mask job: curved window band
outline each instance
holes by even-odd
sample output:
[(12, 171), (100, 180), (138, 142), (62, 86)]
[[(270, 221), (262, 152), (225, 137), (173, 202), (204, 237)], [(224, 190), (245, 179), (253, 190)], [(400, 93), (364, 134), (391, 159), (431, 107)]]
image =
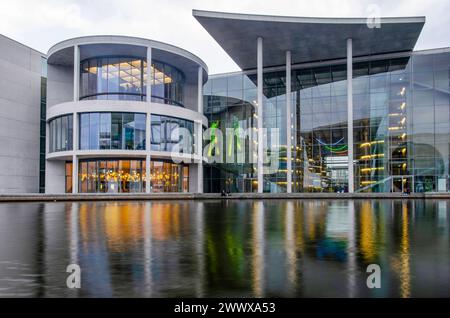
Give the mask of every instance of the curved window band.
[[(80, 100), (96, 99), (117, 100), (133, 100), (146, 101), (147, 67), (146, 59), (127, 56), (107, 56), (87, 59), (81, 62), (80, 67)], [(167, 104), (184, 107), (183, 102), (184, 74), (176, 68), (168, 64), (156, 61), (152, 61), (151, 69), (152, 101)]]
[[(140, 98), (137, 100), (145, 101), (146, 99), (146, 94), (128, 93), (120, 92), (116, 92), (118, 93), (99, 93), (95, 94), (87, 95), (80, 97), (80, 100), (87, 99), (92, 99), (92, 97), (101, 96), (122, 95), (136, 96)], [(175, 106), (184, 107), (182, 103), (166, 98), (160, 96), (152, 95), (152, 101), (158, 100), (162, 100), (164, 104), (175, 105)]]
[(73, 149), (73, 115), (69, 114), (54, 118), (49, 121), (49, 152), (69, 151)]

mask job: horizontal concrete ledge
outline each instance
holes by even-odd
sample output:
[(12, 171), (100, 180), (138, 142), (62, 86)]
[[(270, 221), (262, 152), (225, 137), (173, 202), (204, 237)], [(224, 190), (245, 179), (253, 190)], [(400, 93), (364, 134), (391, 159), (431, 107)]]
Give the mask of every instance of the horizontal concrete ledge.
[(214, 200), (220, 199), (229, 200), (256, 199), (302, 199), (309, 200), (313, 199), (341, 200), (356, 199), (360, 200), (365, 199), (450, 199), (450, 193), (416, 193), (407, 195), (399, 193), (357, 193), (353, 194), (345, 193), (294, 193), (290, 194), (282, 193), (275, 194), (267, 193), (260, 194), (256, 193), (234, 193), (227, 197), (223, 197), (219, 194), (214, 193), (208, 194), (184, 193), (161, 193), (145, 194), (139, 193), (137, 194), (17, 194), (13, 195), (5, 194), (0, 195), (0, 202), (48, 202), (81, 201), (123, 201), (146, 200)]

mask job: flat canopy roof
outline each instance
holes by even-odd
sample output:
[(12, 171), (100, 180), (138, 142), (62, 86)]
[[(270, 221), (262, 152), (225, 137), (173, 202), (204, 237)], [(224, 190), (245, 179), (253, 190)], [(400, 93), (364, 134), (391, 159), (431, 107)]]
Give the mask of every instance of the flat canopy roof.
[(292, 64), (346, 58), (346, 39), (353, 38), (353, 57), (397, 52), (412, 51), (417, 41), (425, 22), (425, 17), (403, 17), (381, 18), (381, 28), (369, 28), (367, 24), (367, 18), (313, 18), (239, 14), (193, 10), (193, 15), (207, 31), (243, 70), (254, 69), (257, 65), (256, 53), (258, 36), (263, 38), (263, 67), (279, 66), (285, 64), (285, 51), (291, 50)]

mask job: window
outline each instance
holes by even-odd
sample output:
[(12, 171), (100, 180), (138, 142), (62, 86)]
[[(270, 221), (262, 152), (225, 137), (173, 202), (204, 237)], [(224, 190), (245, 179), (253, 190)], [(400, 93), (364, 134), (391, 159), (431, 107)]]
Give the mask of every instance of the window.
[(188, 166), (161, 161), (152, 161), (150, 165), (151, 167), (151, 192), (159, 193), (164, 192), (189, 192), (189, 170)]
[[(142, 101), (146, 100), (146, 90), (147, 64), (145, 59), (136, 57), (116, 56), (110, 57), (98, 57), (85, 60), (81, 62), (80, 73), (80, 99), (135, 100)], [(152, 63), (151, 69), (152, 101), (172, 105), (183, 106), (183, 97), (184, 75), (176, 68), (167, 64), (156, 61)]]
[(72, 169), (73, 167), (72, 162), (66, 162), (65, 165), (65, 192), (68, 193), (72, 193), (72, 186), (73, 182), (72, 177)]
[(80, 116), (80, 150), (116, 149), (137, 150), (145, 150), (146, 114), (124, 113), (82, 113)]
[(82, 160), (79, 164), (79, 193), (120, 193), (141, 192), (145, 192), (145, 160), (113, 159), (101, 160), (103, 159), (96, 159), (92, 160)]
[(67, 115), (52, 119), (49, 123), (49, 152), (67, 151), (73, 149), (73, 144), (72, 140), (73, 136), (73, 115)]
[[(157, 151), (172, 151), (173, 147), (183, 141), (182, 145), (180, 145), (180, 152), (185, 152), (192, 154), (193, 152), (193, 140), (194, 126), (193, 122), (186, 120), (172, 117), (156, 115), (152, 115), (151, 130), (151, 149)], [(187, 136), (183, 136), (183, 131), (180, 129), (187, 129)], [(185, 140), (181, 138), (189, 138)]]

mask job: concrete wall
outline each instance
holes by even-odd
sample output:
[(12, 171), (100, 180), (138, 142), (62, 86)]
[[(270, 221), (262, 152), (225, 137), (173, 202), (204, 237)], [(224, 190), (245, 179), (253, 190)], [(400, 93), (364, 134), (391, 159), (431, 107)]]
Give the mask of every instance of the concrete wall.
[(197, 99), (198, 93), (198, 87), (195, 83), (195, 85), (186, 83), (184, 87), (184, 97), (183, 95), (184, 101), (184, 106), (189, 109), (195, 111), (199, 110), (198, 109), (198, 97)]
[(73, 66), (66, 66), (54, 65), (48, 64), (47, 105), (47, 109), (57, 104), (66, 102), (73, 101)]
[(65, 193), (65, 161), (57, 160), (47, 160), (46, 163), (45, 193), (58, 194)]
[(198, 164), (190, 164), (189, 167), (189, 192), (194, 193), (204, 192), (203, 191), (203, 189), (198, 189), (197, 177), (198, 175)]
[(8, 38), (0, 35), (0, 193), (33, 193), (38, 192), (39, 188), (40, 106), (41, 76), (42, 54)]

